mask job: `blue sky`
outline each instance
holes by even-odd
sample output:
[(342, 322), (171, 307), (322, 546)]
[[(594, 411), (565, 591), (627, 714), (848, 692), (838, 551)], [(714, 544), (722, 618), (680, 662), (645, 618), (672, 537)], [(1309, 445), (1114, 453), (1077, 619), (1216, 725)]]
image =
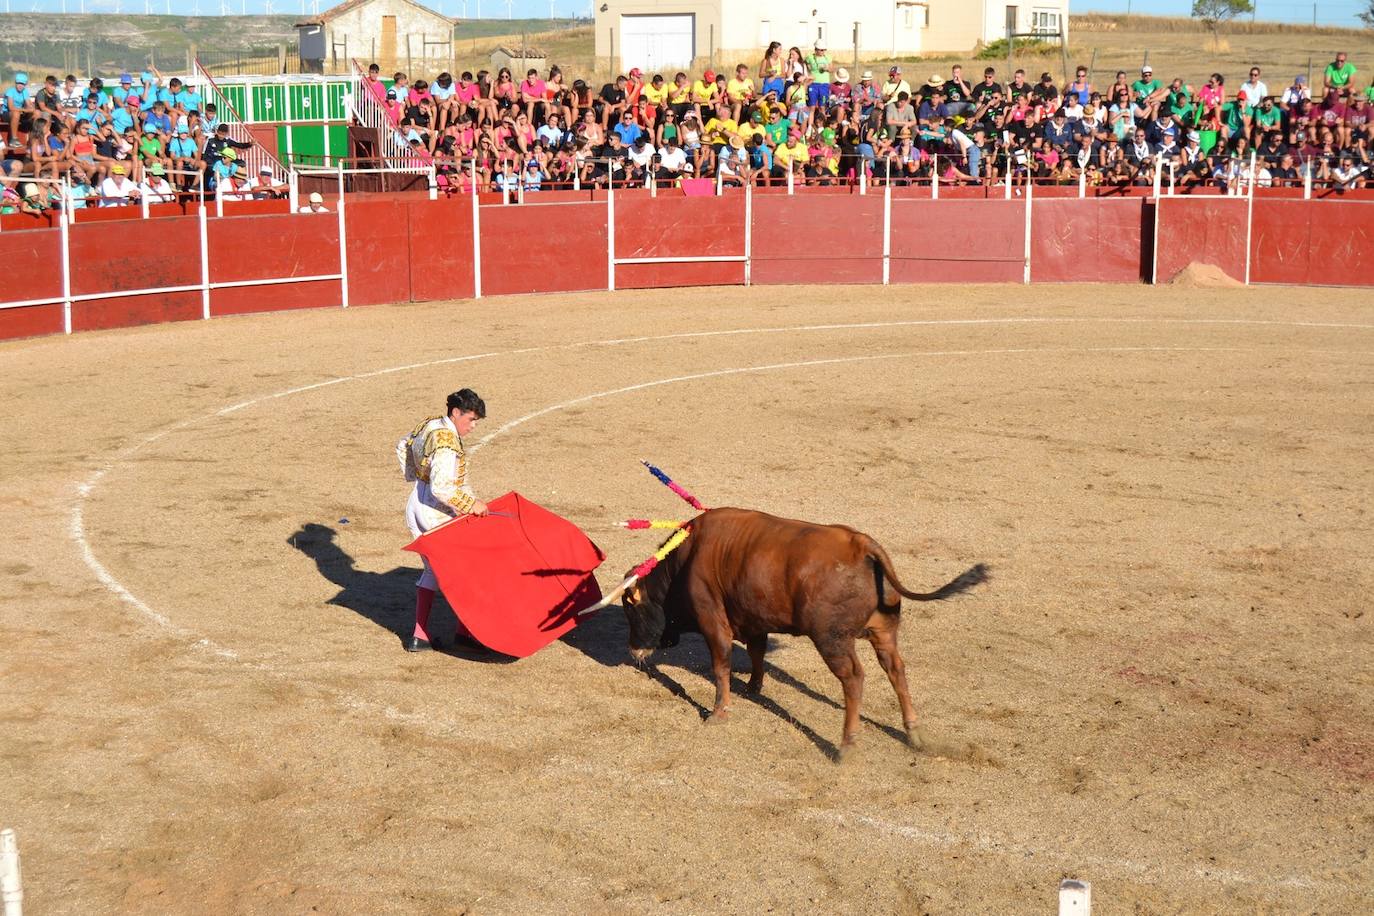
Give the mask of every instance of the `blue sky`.
[[(143, 12), (146, 8), (158, 13), (191, 14), (197, 10), (204, 15), (216, 15), (223, 8), (237, 15), (245, 9), (251, 14), (262, 14), (270, 7), (273, 12), (295, 15), (310, 11), (317, 0), (158, 0), (85, 0), (86, 12), (114, 12), (117, 4), (123, 13)], [(1192, 0), (1079, 0), (1071, 4), (1072, 12), (1125, 12), (1129, 6), (1132, 11), (1166, 15), (1189, 15)], [(1257, 16), (1264, 20), (1304, 23), (1313, 22), (1314, 3), (1300, 0), (1256, 0)], [(1360, 0), (1316, 0), (1315, 7), (1318, 23), (1359, 27), (1356, 13), (1368, 6)], [(0, 0), (0, 10), (18, 12), (34, 10), (62, 12), (77, 12), (81, 9), (82, 0)], [(477, 18), (479, 0), (420, 0), (449, 16)], [(510, 9), (515, 18), (550, 16), (550, 0), (511, 0)], [(552, 0), (553, 15), (561, 17), (590, 13), (591, 3), (586, 0)], [(482, 18), (507, 18), (507, 0), (480, 0)], [(332, 6), (336, 0), (318, 0), (318, 9)]]

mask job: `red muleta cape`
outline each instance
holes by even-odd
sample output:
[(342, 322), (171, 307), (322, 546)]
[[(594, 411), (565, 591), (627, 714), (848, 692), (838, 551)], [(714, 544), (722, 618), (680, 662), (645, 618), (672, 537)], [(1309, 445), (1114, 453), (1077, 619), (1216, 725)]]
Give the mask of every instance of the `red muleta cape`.
[(449, 603), (473, 636), (486, 646), (511, 656), (526, 657), (578, 625), (577, 611), (599, 601), (602, 595), (593, 573), (606, 556), (577, 526), (512, 491), (488, 503), (490, 512), (504, 515), (461, 517), (425, 533), (404, 548), (427, 558)]

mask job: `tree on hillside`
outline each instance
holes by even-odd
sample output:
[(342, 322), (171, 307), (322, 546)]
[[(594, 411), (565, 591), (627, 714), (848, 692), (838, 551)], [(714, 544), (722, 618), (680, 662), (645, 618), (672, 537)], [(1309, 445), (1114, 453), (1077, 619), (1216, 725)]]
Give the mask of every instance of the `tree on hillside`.
[(1228, 21), (1243, 13), (1253, 12), (1254, 8), (1250, 0), (1193, 0), (1192, 16), (1201, 20), (1212, 32), (1215, 41), (1217, 40), (1221, 23)]
[(1364, 22), (1367, 27), (1374, 28), (1374, 0), (1367, 0), (1366, 7), (1362, 12), (1358, 13), (1358, 17)]

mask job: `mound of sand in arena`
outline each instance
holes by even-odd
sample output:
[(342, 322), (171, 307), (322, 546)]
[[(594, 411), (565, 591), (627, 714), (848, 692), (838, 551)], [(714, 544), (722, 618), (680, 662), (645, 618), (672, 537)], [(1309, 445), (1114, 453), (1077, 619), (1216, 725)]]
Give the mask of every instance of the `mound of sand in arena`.
[(1201, 263), (1196, 261), (1191, 263), (1170, 281), (1170, 285), (1185, 288), (1228, 288), (1244, 286), (1243, 282), (1234, 278), (1215, 265)]

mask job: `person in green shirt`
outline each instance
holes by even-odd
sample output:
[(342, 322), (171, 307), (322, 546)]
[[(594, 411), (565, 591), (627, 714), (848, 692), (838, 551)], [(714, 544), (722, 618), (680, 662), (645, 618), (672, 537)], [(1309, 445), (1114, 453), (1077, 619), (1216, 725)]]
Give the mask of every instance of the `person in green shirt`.
[(1223, 136), (1228, 139), (1235, 137), (1244, 137), (1248, 139), (1254, 111), (1253, 107), (1249, 105), (1243, 92), (1238, 92), (1234, 101), (1224, 104), (1221, 110), (1223, 124)]
[(1348, 87), (1357, 70), (1353, 64), (1348, 63), (1347, 53), (1343, 51), (1337, 53), (1335, 60), (1325, 68), (1324, 83), (1324, 90), (1334, 89), (1342, 90)]
[(1282, 119), (1282, 111), (1275, 105), (1273, 96), (1267, 96), (1263, 101), (1261, 105), (1253, 111), (1253, 124), (1257, 135), (1280, 130)]
[(1154, 78), (1152, 67), (1146, 63), (1141, 69), (1141, 78), (1130, 85), (1134, 101), (1144, 113), (1144, 120), (1152, 120), (1157, 117), (1159, 106), (1166, 100), (1167, 92), (1162, 81)]
[(770, 112), (769, 121), (763, 126), (769, 147), (776, 147), (785, 143), (791, 127), (790, 121), (783, 116), (780, 108), (774, 107)]
[(804, 61), (809, 71), (810, 80), (807, 103), (813, 112), (818, 107), (824, 106), (829, 99), (831, 82), (831, 61), (826, 52), (824, 42), (817, 40), (813, 54), (807, 56)]

